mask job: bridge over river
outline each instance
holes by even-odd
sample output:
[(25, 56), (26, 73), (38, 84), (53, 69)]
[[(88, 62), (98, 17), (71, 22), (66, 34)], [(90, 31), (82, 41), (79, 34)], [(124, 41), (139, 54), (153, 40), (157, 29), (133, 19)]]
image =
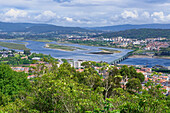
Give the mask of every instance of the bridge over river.
[(115, 60), (110, 63), (111, 64), (115, 64), (113, 65), (118, 64), (129, 57), (130, 56), (132, 55), (132, 52), (131, 52), (127, 53), (127, 54), (123, 56), (118, 59)]

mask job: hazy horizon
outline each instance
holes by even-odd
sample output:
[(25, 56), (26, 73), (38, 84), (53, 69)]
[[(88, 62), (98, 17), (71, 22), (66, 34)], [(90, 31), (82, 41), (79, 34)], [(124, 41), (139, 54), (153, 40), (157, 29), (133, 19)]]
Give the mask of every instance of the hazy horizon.
[(6, 22), (0, 21), (0, 22), (4, 23), (8, 23), (21, 24), (43, 24), (52, 25), (64, 27), (74, 27), (87, 28), (93, 28), (97, 27), (95, 28), (100, 27), (98, 28), (102, 27), (106, 27), (119, 26), (130, 25), (134, 26), (132, 25), (136, 26), (134, 25), (140, 25), (138, 26), (143, 25), (168, 25), (166, 24), (170, 25), (170, 23), (155, 23), (141, 24), (126, 24), (112, 25), (98, 26), (88, 26), (90, 27), (86, 26), (88, 27), (78, 26), (68, 26), (56, 25), (52, 23), (45, 23), (31, 22)]

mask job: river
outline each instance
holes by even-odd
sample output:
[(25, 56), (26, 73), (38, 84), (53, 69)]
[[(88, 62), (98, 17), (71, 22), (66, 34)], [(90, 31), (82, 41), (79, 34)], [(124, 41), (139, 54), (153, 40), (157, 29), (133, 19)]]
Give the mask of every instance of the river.
[[(9, 40), (0, 40), (6, 42), (21, 43), (25, 42), (27, 43), (26, 47), (32, 50), (30, 51), (36, 53), (41, 53), (49, 55), (49, 54), (53, 57), (61, 59), (67, 59), (80, 60), (97, 61), (101, 61), (110, 62), (115, 60), (125, 55), (129, 52), (132, 50), (122, 49), (114, 48), (102, 47), (88, 46), (76, 44), (63, 44), (54, 42), (50, 42), (50, 43), (54, 43), (62, 45), (73, 46), (86, 49), (87, 50), (83, 50), (67, 51), (62, 51), (53, 49), (45, 48), (44, 47), (46, 43), (46, 42), (29, 41), (25, 41)], [(110, 54), (104, 55), (89, 54), (87, 53), (93, 52), (97, 52), (101, 51), (100, 48), (112, 49), (121, 51), (121, 53)]]
[(167, 67), (170, 66), (170, 59), (165, 59), (151, 58), (129, 58), (125, 60), (120, 63), (120, 64), (135, 65), (144, 65), (148, 67), (152, 67), (156, 65), (159, 65)]
[[(3, 41), (8, 42), (21, 43), (25, 42), (27, 43), (26, 47), (32, 50), (31, 51), (31, 52), (47, 54), (48, 55), (50, 54), (52, 57), (60, 59), (68, 59), (79, 60), (96, 61), (102, 61), (109, 62), (109, 63), (125, 55), (132, 50), (124, 49), (115, 48), (101, 47), (88, 46), (84, 45), (74, 44), (63, 44), (59, 43), (62, 45), (73, 46), (86, 49), (88, 50), (83, 50), (67, 51), (63, 51), (46, 48), (44, 48), (46, 42), (28, 41), (9, 40), (0, 40)], [(168, 59), (161, 59), (143, 58), (129, 58), (120, 63), (122, 64), (137, 65), (148, 65), (148, 67), (150, 67), (158, 64), (159, 65), (166, 66), (170, 66), (170, 60)], [(121, 53), (109, 54), (104, 55), (94, 54), (89, 54), (87, 53), (93, 52), (97, 52), (101, 51), (100, 48), (103, 48), (117, 50), (121, 51)], [(57, 43), (55, 42), (49, 42), (52, 43)]]

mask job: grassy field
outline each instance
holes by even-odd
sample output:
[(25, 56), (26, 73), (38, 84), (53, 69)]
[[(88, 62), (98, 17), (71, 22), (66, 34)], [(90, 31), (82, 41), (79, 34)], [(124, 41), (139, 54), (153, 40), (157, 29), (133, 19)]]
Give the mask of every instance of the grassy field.
[(25, 50), (30, 50), (27, 48), (26, 47), (24, 44), (11, 43), (5, 42), (0, 42), (0, 46), (5, 47), (11, 49)]
[(67, 51), (73, 51), (78, 49), (81, 50), (85, 50), (85, 49), (77, 47), (69, 46), (60, 45), (54, 44), (46, 44), (45, 48), (46, 47), (47, 48), (60, 50)]

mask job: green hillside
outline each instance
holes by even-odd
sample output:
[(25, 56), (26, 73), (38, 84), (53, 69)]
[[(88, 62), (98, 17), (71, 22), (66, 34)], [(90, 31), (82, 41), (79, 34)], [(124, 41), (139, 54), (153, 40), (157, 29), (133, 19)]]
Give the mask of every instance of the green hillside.
[(96, 36), (99, 37), (97, 36), (102, 36), (106, 38), (109, 38), (116, 37), (120, 36), (124, 38), (131, 38), (138, 39), (153, 38), (164, 37), (170, 39), (170, 29), (132, 29), (130, 30), (121, 31), (117, 32), (112, 32), (104, 33), (100, 35)]

